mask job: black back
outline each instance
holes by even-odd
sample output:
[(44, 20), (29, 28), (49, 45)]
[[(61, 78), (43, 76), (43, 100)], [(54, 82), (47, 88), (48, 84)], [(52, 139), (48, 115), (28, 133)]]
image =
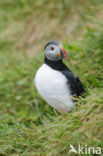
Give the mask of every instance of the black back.
[(45, 56), (45, 61), (44, 59), (45, 64), (46, 64), (52, 68), (53, 69), (61, 72), (68, 80), (67, 84), (68, 84), (69, 87), (70, 85), (71, 94), (74, 95), (79, 96), (84, 92), (85, 92), (83, 85), (77, 76), (72, 73), (68, 68), (62, 61), (63, 60), (56, 61), (58, 62), (54, 61), (48, 60)]

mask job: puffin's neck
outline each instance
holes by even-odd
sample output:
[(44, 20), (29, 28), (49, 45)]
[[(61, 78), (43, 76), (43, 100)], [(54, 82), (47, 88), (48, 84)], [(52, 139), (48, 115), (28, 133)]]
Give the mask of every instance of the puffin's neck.
[(48, 60), (45, 56), (44, 63), (46, 64), (50, 67), (55, 70), (59, 70), (60, 71), (64, 70), (65, 66), (62, 60), (56, 61)]

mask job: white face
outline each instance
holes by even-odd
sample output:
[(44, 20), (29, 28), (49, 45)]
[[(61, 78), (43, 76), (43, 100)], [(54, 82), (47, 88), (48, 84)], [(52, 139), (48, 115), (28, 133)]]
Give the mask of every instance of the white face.
[(51, 44), (47, 46), (45, 50), (45, 56), (48, 57), (46, 58), (50, 60), (57, 61), (63, 59), (64, 56), (62, 52), (59, 47), (53, 44)]

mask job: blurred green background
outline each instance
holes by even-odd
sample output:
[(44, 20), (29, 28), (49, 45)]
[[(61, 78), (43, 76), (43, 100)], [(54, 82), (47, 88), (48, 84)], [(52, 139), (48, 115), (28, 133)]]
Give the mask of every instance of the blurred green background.
[[(37, 0), (1, 0), (0, 3), (0, 156), (30, 156), (41, 155), (45, 156), (60, 155), (64, 156), (68, 155), (69, 145), (72, 144), (76, 149), (78, 144), (96, 147), (98, 146), (103, 148), (103, 0), (76, 0), (78, 1), (72, 0)], [(40, 96), (37, 91), (33, 82), (37, 69), (43, 64), (44, 52), (43, 54), (45, 44), (49, 41), (54, 39), (63, 41), (64, 46), (70, 56), (70, 60), (65, 62), (72, 71), (80, 77), (86, 89), (86, 99), (80, 98), (76, 107), (71, 114), (60, 113), (52, 109)]]

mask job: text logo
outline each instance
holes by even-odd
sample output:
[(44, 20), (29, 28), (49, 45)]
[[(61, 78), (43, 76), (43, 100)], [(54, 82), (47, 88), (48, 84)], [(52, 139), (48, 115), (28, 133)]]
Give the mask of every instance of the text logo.
[(79, 144), (78, 145), (77, 149), (76, 150), (74, 146), (70, 144), (70, 149), (68, 153), (72, 153), (83, 154), (95, 154), (100, 155), (101, 153), (101, 147), (88, 147), (87, 145), (83, 146)]

